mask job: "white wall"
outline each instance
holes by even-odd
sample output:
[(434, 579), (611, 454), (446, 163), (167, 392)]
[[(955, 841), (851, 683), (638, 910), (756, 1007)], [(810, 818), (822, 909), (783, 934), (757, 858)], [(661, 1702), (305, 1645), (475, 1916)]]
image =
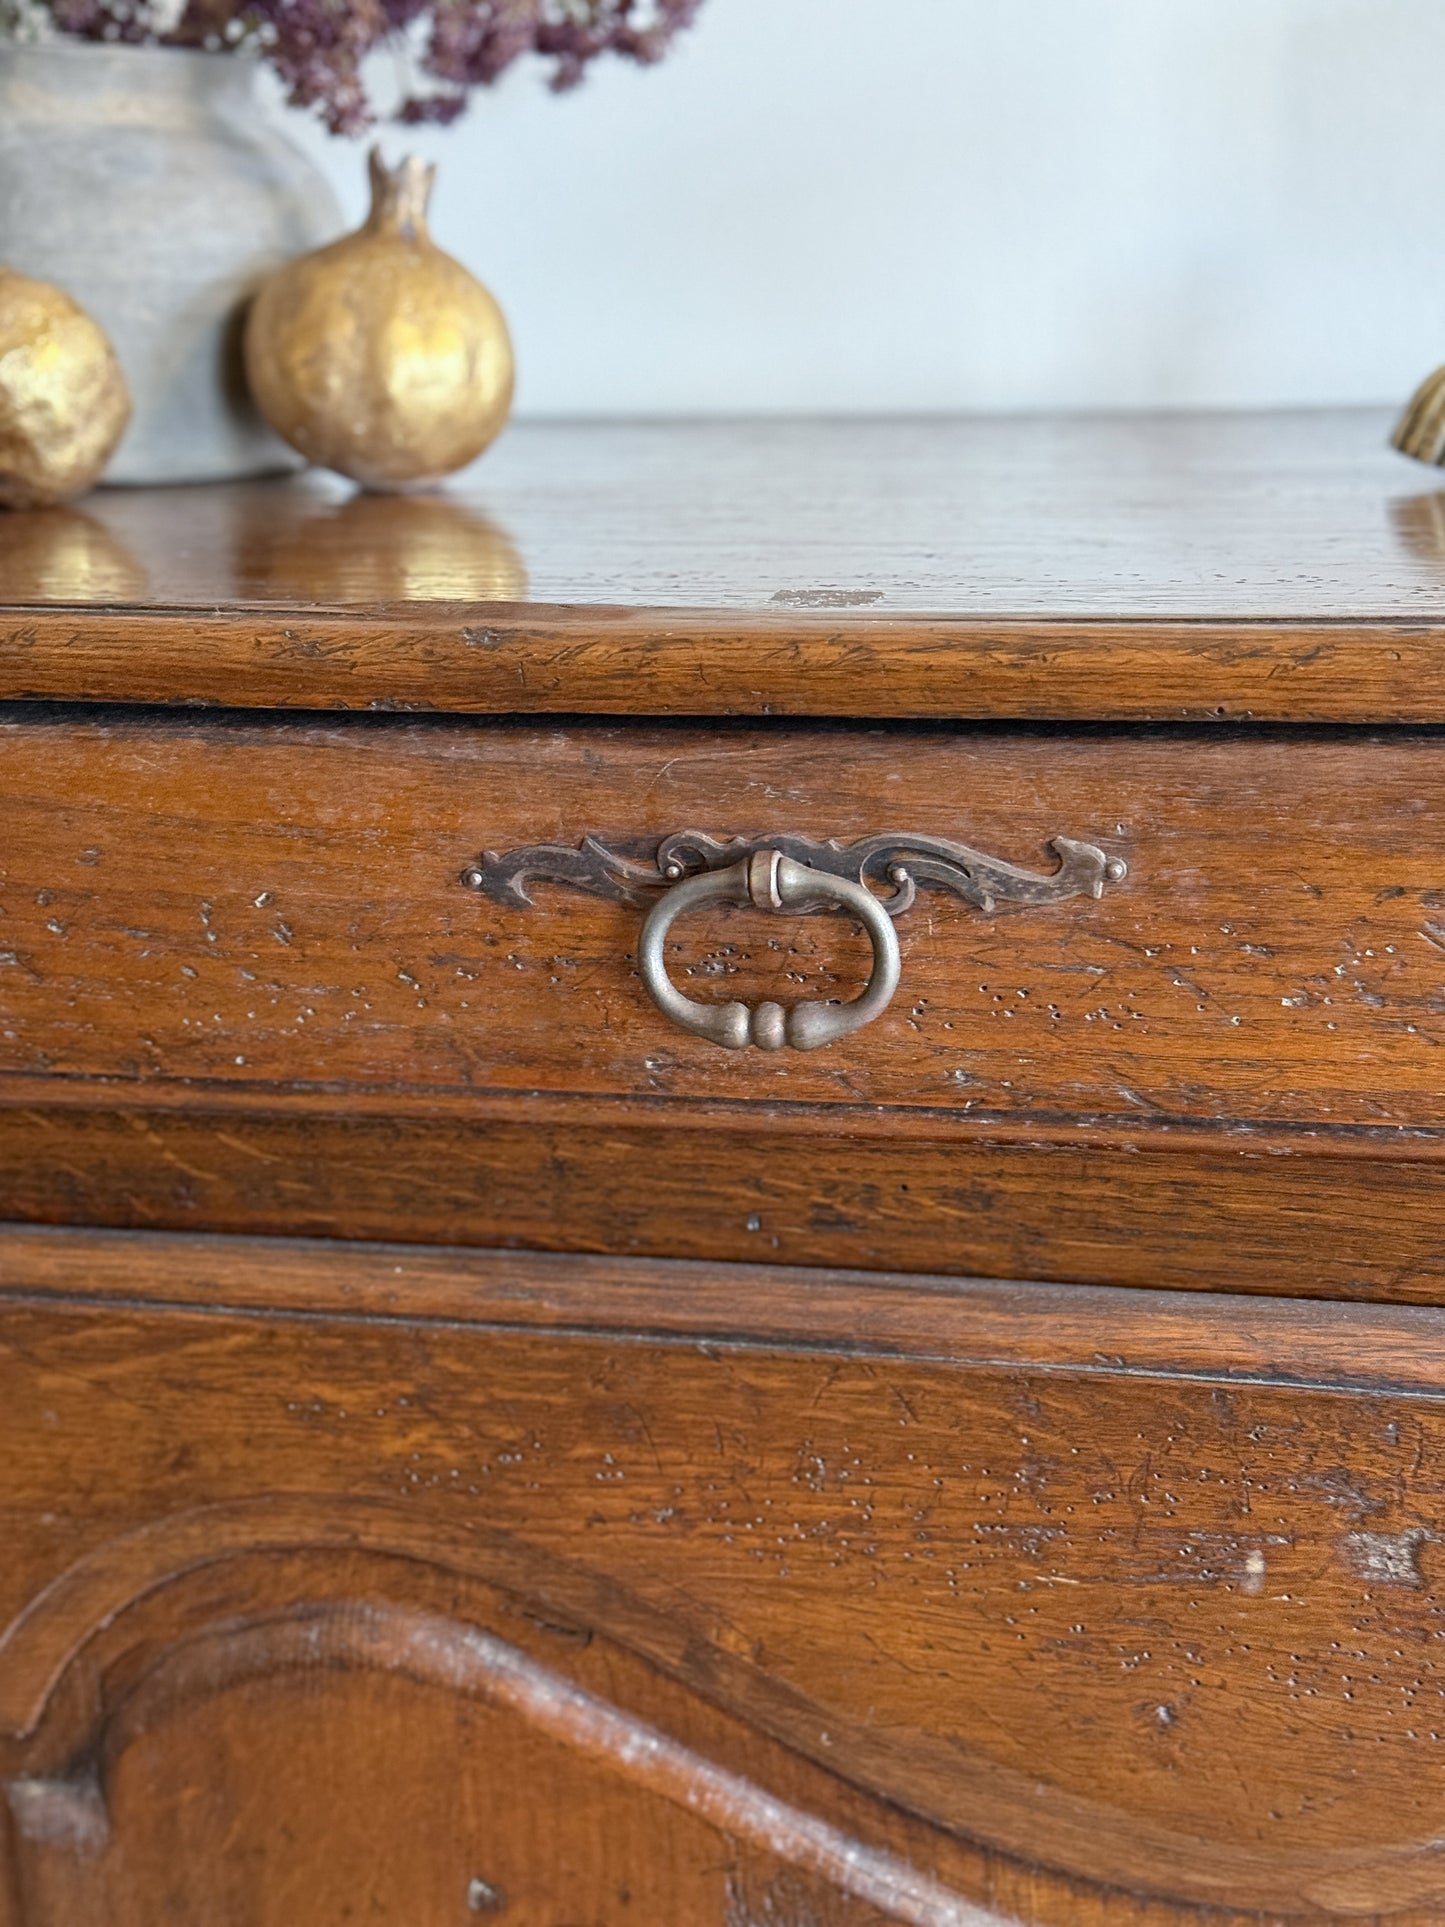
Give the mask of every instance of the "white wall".
[[(520, 407), (528, 413), (899, 409), (1261, 403), (1399, 398), (1445, 354), (1445, 7), (1440, 0), (707, 0), (697, 27), (660, 69), (598, 68), (579, 93), (553, 98), (533, 73), (512, 75), (453, 129), (416, 138), (388, 129), (388, 149), (416, 145), (443, 161), (434, 217), (438, 238), (493, 286), (512, 318), (521, 360)], [(315, 137), (348, 207), (361, 208), (362, 150)]]

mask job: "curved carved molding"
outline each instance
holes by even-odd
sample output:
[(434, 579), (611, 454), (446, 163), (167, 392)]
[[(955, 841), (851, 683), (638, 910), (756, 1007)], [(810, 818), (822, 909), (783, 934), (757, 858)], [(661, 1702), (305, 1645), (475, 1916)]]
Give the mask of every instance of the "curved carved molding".
[[(1430, 1839), (1309, 1853), (1185, 1835), (1157, 1823), (1148, 1812), (1105, 1806), (1048, 1786), (938, 1737), (914, 1732), (900, 1737), (832, 1706), (820, 1705), (728, 1651), (722, 1642), (640, 1600), (614, 1581), (498, 1532), (454, 1532), (419, 1522), (405, 1509), (372, 1500), (275, 1498), (200, 1508), (155, 1522), (98, 1548), (62, 1573), (0, 1637), (0, 1734), (34, 1739), (72, 1668), (100, 1637), (117, 1642), (131, 1613), (218, 1566), (268, 1553), (375, 1555), (474, 1579), (598, 1632), (693, 1690), (700, 1669), (706, 1699), (862, 1791), (1027, 1865), (1168, 1902), (1291, 1915), (1310, 1907), (1357, 1919), (1445, 1900), (1445, 1848)], [(88, 1727), (59, 1734), (52, 1754), (67, 1760), (97, 1746), (93, 1707)], [(816, 1735), (828, 1730), (832, 1745), (820, 1751)]]
[(562, 1675), (491, 1632), (448, 1615), (344, 1600), (322, 1603), (299, 1602), (284, 1614), (216, 1628), (168, 1651), (134, 1691), (124, 1707), (125, 1726), (147, 1730), (179, 1700), (206, 1696), (290, 1669), (353, 1668), (400, 1676), (507, 1710), (572, 1753), (591, 1761), (642, 1792), (660, 1797), (735, 1839), (756, 1848), (911, 1927), (1003, 1927), (999, 1920), (894, 1854), (877, 1849), (720, 1766), (660, 1730)]
[[(300, 1552), (361, 1552), (412, 1559), (439, 1570), (473, 1575), (521, 1595), (551, 1600), (563, 1611), (574, 1597), (585, 1600), (585, 1612), (599, 1611), (599, 1630), (610, 1615), (597, 1585), (562, 1562), (532, 1553), (505, 1533), (450, 1532), (435, 1523), (421, 1525), (403, 1508), (361, 1498), (304, 1499), (287, 1495), (221, 1503), (173, 1513), (103, 1543), (62, 1571), (0, 1632), (0, 1735), (24, 1742), (37, 1735), (64, 1676), (96, 1636), (126, 1613), (205, 1570), (253, 1555)], [(72, 1744), (79, 1750), (84, 1736), (74, 1735)]]

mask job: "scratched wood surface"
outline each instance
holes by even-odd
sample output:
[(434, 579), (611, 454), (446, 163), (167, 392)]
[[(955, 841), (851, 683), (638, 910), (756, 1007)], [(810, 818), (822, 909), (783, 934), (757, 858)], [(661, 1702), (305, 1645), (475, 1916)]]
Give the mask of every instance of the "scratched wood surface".
[[(336, 1250), (35, 1233), (0, 1240), (0, 1413), (7, 1557), (0, 1571), (0, 1766), (10, 1806), (13, 1917), (28, 1927), (183, 1919), (459, 1921), (487, 1908), (528, 1923), (674, 1918), (709, 1924), (899, 1920), (976, 1927), (975, 1912), (1071, 1927), (1163, 1927), (1170, 1922), (1434, 1921), (1445, 1898), (1431, 1767), (1440, 1740), (1438, 1517), (1445, 1434), (1440, 1313), (1054, 1292), (1051, 1318), (1021, 1288), (872, 1281), (774, 1276), (767, 1267), (714, 1271), (691, 1329), (675, 1267)], [(867, 1303), (868, 1341), (823, 1320), (801, 1347), (787, 1333), (806, 1292)], [(229, 1277), (255, 1306), (200, 1301)], [(1102, 1350), (1093, 1327), (1106, 1298), (1119, 1311)]]
[[(9, 809), (0, 857), (0, 1129), (11, 1218), (391, 1237), (968, 1271), (1133, 1284), (1214, 1284), (1222, 1212), (1238, 1288), (1434, 1299), (1445, 1275), (1440, 1051), (1445, 1038), (1445, 747), (1427, 732), (933, 731), (627, 726), (196, 719), (11, 710), (0, 728)], [(518, 909), (483, 900), (458, 881), (480, 850), (601, 833), (623, 840), (687, 828), (858, 837), (888, 827), (955, 837), (1042, 871), (1052, 833), (1095, 841), (1130, 867), (1103, 895), (985, 914), (928, 892), (900, 922), (904, 982), (888, 1014), (820, 1054), (727, 1052), (676, 1031), (651, 1004), (635, 971), (639, 911), (545, 883)], [(695, 996), (851, 995), (867, 957), (848, 921), (723, 911), (676, 927), (673, 976)]]
[[(427, 1927), (485, 1918), (537, 1927), (689, 1922), (689, 1927), (877, 1927), (904, 1919), (926, 1927), (989, 1927), (995, 1920), (928, 1869), (940, 1856), (923, 1826), (881, 1822), (874, 1803), (704, 1703), (583, 1626), (550, 1623), (455, 1577), (414, 1567), (406, 1589), (378, 1598), (378, 1561), (350, 1561), (351, 1599), (345, 1559), (244, 1573), (245, 1621), (178, 1642), (106, 1720), (106, 1798), (61, 1776), (11, 1782), (20, 1834), (19, 1874), (26, 1927), (151, 1926), (158, 1920), (334, 1927), (360, 1919)], [(304, 1593), (278, 1600), (277, 1578)]]
[(841, 1113), (732, 1119), (624, 1110), (577, 1115), (577, 1105), (517, 1100), (501, 1116), (472, 1112), (451, 1119), (360, 1110), (354, 1097), (312, 1102), (199, 1100), (160, 1106), (144, 1086), (126, 1103), (85, 1088), (55, 1102), (35, 1082), (0, 1098), (0, 1162), (8, 1217), (43, 1224), (195, 1229), (726, 1260), (928, 1271), (1211, 1291), (1225, 1279), (1236, 1292), (1429, 1304), (1445, 1303), (1445, 1166), (1437, 1159), (1394, 1157), (1331, 1143), (1321, 1154), (1292, 1143), (1198, 1145), (1184, 1136), (1099, 1138), (1048, 1132), (900, 1134), (890, 1116), (860, 1122)]
[[(364, 1918), (427, 1927), (489, 1915), (531, 1927), (970, 1927), (1431, 1926), (1445, 1915), (1435, 1764), (1442, 1741), (1440, 1487), (1445, 1455), (1445, 494), (1382, 447), (1385, 420), (1368, 413), (1201, 420), (556, 426), (517, 430), (456, 494), (383, 502), (312, 482), (94, 497), (76, 509), (0, 519), (0, 980), (0, 1469), (0, 1927), (331, 1927)], [(676, 832), (943, 835), (1041, 872), (1061, 834), (1128, 864), (1101, 894), (987, 914), (929, 893), (902, 919), (903, 987), (878, 1023), (818, 1056), (723, 1053), (668, 1027), (635, 974), (639, 911), (538, 883), (531, 907), (498, 905), (460, 884), (483, 849)], [(693, 997), (843, 997), (867, 956), (847, 921), (726, 911), (677, 926), (670, 967)]]
[[(0, 722), (7, 811), (0, 851), (0, 1071), (58, 1078), (469, 1098), (540, 1092), (687, 1102), (885, 1107), (958, 1118), (1123, 1121), (1373, 1132), (1391, 1142), (1440, 1125), (1445, 1002), (1445, 741), (1426, 731), (1358, 737), (1026, 732), (631, 728), (185, 721), (144, 715), (19, 717)], [(486, 901), (458, 881), (482, 848), (653, 838), (688, 828), (723, 836), (790, 832), (849, 841), (883, 830), (951, 837), (1043, 873), (1057, 867), (1046, 840), (1062, 833), (1127, 860), (1130, 874), (1092, 897), (983, 912), (944, 892), (925, 890), (900, 921), (903, 979), (891, 1010), (856, 1035), (818, 1053), (727, 1051), (678, 1031), (650, 1002), (635, 971), (639, 910), (546, 882), (520, 907)], [(674, 926), (671, 973), (694, 999), (847, 997), (861, 985), (868, 951), (847, 919), (721, 908)]]
[(501, 711), (972, 717), (1445, 721), (1445, 499), (1428, 472), (1388, 450), (1383, 412), (1248, 416), (519, 426), (456, 491), (408, 501), (359, 496), (313, 481), (192, 490), (102, 492), (76, 508), (7, 516), (0, 526), (0, 697)]

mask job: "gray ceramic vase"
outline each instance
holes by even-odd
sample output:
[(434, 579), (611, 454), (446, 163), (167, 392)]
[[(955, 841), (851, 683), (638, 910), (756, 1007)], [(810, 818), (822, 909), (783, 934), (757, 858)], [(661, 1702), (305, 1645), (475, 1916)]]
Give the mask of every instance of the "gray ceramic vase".
[(110, 334), (132, 389), (135, 416), (106, 479), (131, 484), (228, 479), (294, 468), (299, 459), (265, 428), (247, 398), (240, 370), (239, 332), (245, 301), (269, 269), (338, 235), (344, 222), (328, 182), (280, 128), (280, 113), (264, 102), (254, 62), (246, 57), (159, 48), (50, 43), (0, 46), (0, 263), (60, 285), (92, 313)]

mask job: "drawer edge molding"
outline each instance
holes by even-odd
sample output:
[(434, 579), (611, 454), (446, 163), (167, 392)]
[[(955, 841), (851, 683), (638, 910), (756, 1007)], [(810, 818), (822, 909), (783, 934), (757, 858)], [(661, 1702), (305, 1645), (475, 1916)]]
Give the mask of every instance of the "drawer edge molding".
[(1427, 1306), (1262, 1298), (1227, 1291), (1192, 1292), (791, 1266), (268, 1237), (0, 1224), (0, 1303), (56, 1299), (83, 1305), (153, 1305), (214, 1312), (630, 1335), (746, 1348), (784, 1346), (1054, 1372), (1286, 1385), (1445, 1399), (1445, 1309)]
[(295, 1079), (281, 1087), (254, 1079), (107, 1075), (53, 1071), (0, 1073), (0, 1113), (41, 1109), (99, 1113), (171, 1112), (275, 1118), (456, 1120), (459, 1125), (503, 1124), (676, 1131), (732, 1131), (764, 1127), (785, 1137), (891, 1141), (924, 1144), (984, 1144), (1046, 1150), (1065, 1147), (1249, 1159), (1295, 1157), (1430, 1165), (1445, 1164), (1445, 1128), (1390, 1124), (1369, 1125), (1305, 1118), (1266, 1120), (1167, 1114), (1117, 1114), (929, 1109), (921, 1105), (743, 1099), (494, 1087), (459, 1090), (427, 1085), (368, 1087), (349, 1080), (324, 1085)]
[(12, 1222), (490, 1248), (976, 1277), (1015, 1278), (1121, 1287), (1278, 1294), (1297, 1299), (1445, 1303), (1445, 1164), (1426, 1160), (1290, 1156), (1207, 1146), (1160, 1155), (1143, 1142), (1112, 1147), (1011, 1140), (798, 1134), (784, 1140), (764, 1125), (713, 1125), (684, 1137), (666, 1114), (648, 1123), (529, 1118), (452, 1120), (361, 1114), (320, 1119), (315, 1112), (45, 1105), (0, 1105), (0, 1209)]
[(432, 604), (364, 615), (333, 608), (258, 607), (220, 615), (204, 605), (96, 610), (74, 605), (0, 606), (0, 701), (433, 714), (636, 716), (641, 686), (651, 715), (1126, 723), (1425, 725), (1445, 723), (1445, 687), (1439, 674), (1442, 625), (1431, 616), (1066, 617), (850, 614), (848, 622), (794, 610), (781, 637), (774, 617), (742, 610), (490, 605), (479, 623), (477, 605)]

